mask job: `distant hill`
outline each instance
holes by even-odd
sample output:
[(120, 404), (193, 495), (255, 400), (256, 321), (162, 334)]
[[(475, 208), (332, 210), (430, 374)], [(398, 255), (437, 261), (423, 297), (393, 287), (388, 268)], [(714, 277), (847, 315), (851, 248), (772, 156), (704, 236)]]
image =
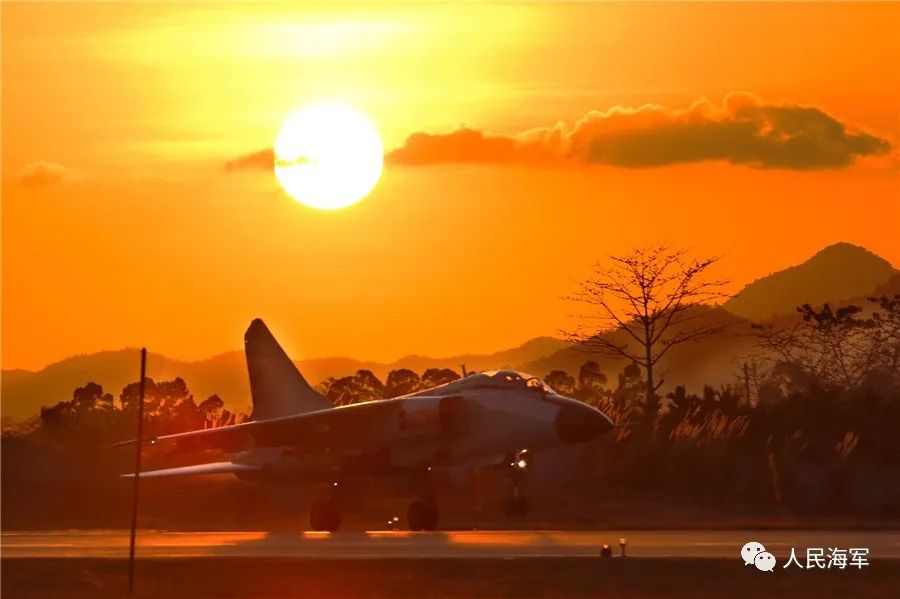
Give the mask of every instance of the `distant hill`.
[[(73, 390), (89, 381), (97, 382), (116, 396), (125, 385), (139, 378), (139, 354), (137, 349), (124, 349), (70, 357), (36, 372), (21, 370), (3, 371), (0, 386), (3, 419), (22, 420), (38, 414), (42, 405), (52, 405), (59, 401), (70, 399)], [(564, 341), (548, 337), (539, 337), (531, 340), (518, 347), (486, 355), (471, 354), (439, 358), (410, 355), (391, 363), (381, 363), (342, 357), (321, 358), (297, 361), (298, 368), (311, 383), (315, 384), (327, 378), (347, 375), (366, 368), (383, 380), (392, 369), (409, 368), (419, 373), (428, 368), (451, 368), (458, 371), (463, 363), (470, 371), (515, 366), (555, 352), (568, 344)], [(250, 397), (244, 355), (239, 351), (231, 351), (197, 362), (174, 360), (158, 354), (148, 354), (147, 375), (155, 380), (166, 380), (179, 376), (185, 380), (198, 402), (215, 393), (222, 397), (230, 409), (249, 411)]]
[[(784, 323), (796, 317), (795, 308), (803, 303), (840, 305), (849, 301), (864, 306), (867, 295), (900, 293), (900, 273), (884, 260), (865, 249), (846, 243), (839, 243), (826, 248), (802, 264), (780, 271), (751, 283), (721, 307), (709, 309), (704, 318), (729, 321), (728, 334), (688, 344), (670, 354), (657, 375), (665, 381), (660, 391), (664, 393), (679, 383), (696, 392), (705, 384), (720, 385), (734, 381), (742, 359), (756, 350), (749, 322), (774, 319)], [(580, 365), (590, 358), (597, 361), (613, 386), (625, 363), (587, 354), (563, 340), (541, 336), (514, 348), (490, 354), (471, 354), (437, 358), (411, 354), (389, 364), (342, 357), (334, 357), (297, 361), (298, 367), (313, 385), (328, 377), (349, 375), (360, 369), (369, 369), (383, 381), (390, 370), (406, 367), (420, 374), (427, 368), (449, 368), (459, 371), (463, 363), (471, 372), (510, 366), (541, 377), (552, 369), (562, 369), (576, 376)], [(73, 389), (91, 380), (103, 385), (104, 389), (117, 395), (125, 385), (138, 379), (138, 351), (134, 348), (71, 357), (36, 372), (20, 370), (3, 371), (1, 385), (3, 421), (27, 419), (39, 413), (40, 406), (70, 399)], [(195, 362), (175, 360), (152, 353), (148, 359), (148, 375), (158, 381), (181, 376), (199, 401), (214, 393), (220, 395), (231, 410), (249, 411), (249, 388), (243, 352), (233, 351)], [(607, 335), (615, 338), (622, 331), (610, 331)]]
[[(684, 385), (692, 392), (700, 392), (704, 384), (716, 386), (734, 382), (743, 359), (755, 350), (756, 341), (749, 321), (735, 316), (720, 308), (710, 308), (703, 317), (704, 321), (727, 325), (727, 332), (717, 336), (701, 339), (684, 345), (668, 354), (659, 365), (656, 375), (658, 381), (662, 381), (660, 393), (666, 393), (678, 385)], [(609, 380), (609, 386), (615, 387), (618, 375), (626, 365), (625, 361), (590, 354), (575, 346), (570, 346), (534, 361), (521, 364), (523, 370), (541, 376), (554, 369), (563, 370), (576, 377), (580, 367), (587, 360), (595, 360)], [(605, 336), (615, 342), (624, 344), (628, 341), (622, 331), (611, 331)]]
[[(705, 317), (729, 322), (727, 334), (696, 341), (670, 353), (660, 365), (657, 376), (663, 381), (661, 392), (665, 393), (677, 385), (685, 385), (689, 391), (699, 392), (705, 384), (716, 386), (735, 382), (743, 360), (757, 351), (756, 340), (750, 322), (771, 321), (786, 325), (797, 318), (796, 308), (805, 303), (820, 305), (829, 301), (834, 307), (850, 303), (867, 307), (866, 297), (873, 295), (892, 295), (900, 293), (900, 273), (885, 260), (865, 249), (848, 243), (839, 243), (827, 247), (802, 264), (775, 273), (751, 283), (720, 308), (710, 310)], [(625, 365), (623, 361), (589, 355), (575, 347), (569, 347), (521, 365), (522, 369), (541, 376), (553, 369), (564, 370), (574, 376), (585, 360), (592, 359), (598, 363), (614, 386), (617, 375)], [(611, 332), (606, 335), (613, 338), (623, 333)]]
[(735, 296), (722, 306), (733, 314), (754, 321), (764, 321), (776, 316), (794, 312), (797, 306), (807, 303), (818, 305), (828, 302), (836, 303), (872, 293), (877, 287), (885, 284), (900, 273), (888, 262), (864, 248), (843, 242), (825, 248), (803, 263), (771, 274), (747, 285)]
[(891, 296), (900, 294), (900, 271), (895, 276), (883, 284), (878, 286), (874, 291), (872, 295), (877, 296)]

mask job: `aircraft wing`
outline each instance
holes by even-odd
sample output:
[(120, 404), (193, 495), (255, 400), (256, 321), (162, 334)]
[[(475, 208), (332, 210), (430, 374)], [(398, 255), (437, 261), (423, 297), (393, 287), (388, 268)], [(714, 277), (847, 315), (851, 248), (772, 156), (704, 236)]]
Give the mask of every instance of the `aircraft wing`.
[[(189, 466), (147, 471), (143, 471), (139, 474), (141, 478), (153, 478), (210, 474), (217, 474), (247, 472), (257, 471), (261, 469), (256, 466), (245, 464), (240, 464), (229, 462), (216, 462)], [(124, 478), (134, 478), (134, 473), (120, 475)]]
[[(252, 421), (239, 424), (142, 439), (143, 444), (170, 448), (177, 451), (210, 448), (216, 448), (233, 452), (249, 447), (290, 445), (302, 451), (329, 451), (332, 447), (350, 451), (356, 447), (369, 448), (380, 430), (387, 434), (397, 429), (395, 423), (399, 421), (403, 398), (373, 401), (264, 420)], [(124, 446), (135, 444), (137, 440), (130, 440), (113, 445)]]

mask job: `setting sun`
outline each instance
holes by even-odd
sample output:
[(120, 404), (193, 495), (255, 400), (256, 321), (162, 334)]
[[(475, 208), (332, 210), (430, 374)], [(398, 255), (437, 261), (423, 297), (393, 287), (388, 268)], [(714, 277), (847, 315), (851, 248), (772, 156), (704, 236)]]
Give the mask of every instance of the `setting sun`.
[(352, 108), (334, 104), (317, 104), (302, 109), (287, 120), (281, 129), (274, 143), (275, 173), (284, 190), (299, 202), (311, 207), (323, 209), (339, 209), (358, 202), (370, 192), (380, 177), (383, 163), (383, 148), (378, 133), (367, 117)]

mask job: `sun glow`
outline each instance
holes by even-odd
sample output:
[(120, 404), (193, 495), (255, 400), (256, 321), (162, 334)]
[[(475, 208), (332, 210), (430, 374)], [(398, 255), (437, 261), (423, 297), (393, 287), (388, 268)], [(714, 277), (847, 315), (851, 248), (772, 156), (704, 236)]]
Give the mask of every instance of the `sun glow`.
[(383, 148), (379, 135), (368, 118), (354, 109), (339, 104), (315, 104), (302, 109), (289, 118), (282, 127), (274, 143), (275, 163), (275, 174), (285, 191), (299, 202), (311, 207), (323, 209), (339, 209), (360, 201), (373, 189), (381, 174), (383, 163)]

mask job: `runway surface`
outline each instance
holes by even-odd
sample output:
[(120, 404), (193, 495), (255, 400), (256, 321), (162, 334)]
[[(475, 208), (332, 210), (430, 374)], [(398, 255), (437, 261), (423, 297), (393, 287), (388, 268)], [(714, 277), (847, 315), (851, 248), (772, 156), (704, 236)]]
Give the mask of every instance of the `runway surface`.
[[(620, 539), (625, 538), (627, 554), (635, 557), (738, 558), (741, 547), (748, 541), (758, 541), (779, 558), (787, 558), (793, 547), (802, 560), (808, 547), (832, 548), (868, 547), (870, 559), (900, 559), (900, 531), (804, 531), (800, 530), (760, 531), (637, 531), (611, 530), (607, 531), (457, 531), (422, 533), (394, 531), (344, 532), (334, 533), (188, 532), (139, 531), (137, 555), (144, 558), (248, 556), (267, 557), (390, 558), (471, 558), (574, 557), (597, 556), (603, 543), (609, 543), (618, 556)], [(127, 558), (129, 537), (128, 531), (42, 531), (38, 532), (3, 532), (0, 550), (3, 558)]]

